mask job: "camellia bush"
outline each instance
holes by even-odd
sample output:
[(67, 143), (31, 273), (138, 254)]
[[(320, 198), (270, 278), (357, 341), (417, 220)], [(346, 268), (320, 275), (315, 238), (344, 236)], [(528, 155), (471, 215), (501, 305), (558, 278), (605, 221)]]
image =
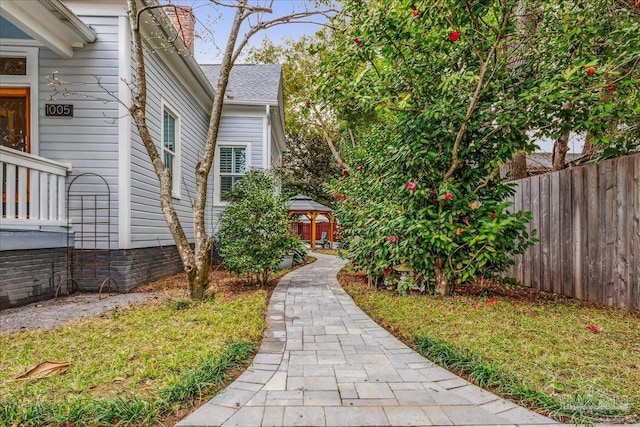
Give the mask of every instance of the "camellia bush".
[(342, 230), (341, 239), (354, 263), (375, 280), (403, 271), (409, 282), (447, 295), (455, 284), (463, 284), (477, 278), (499, 275), (512, 262), (510, 256), (521, 253), (536, 240), (526, 232), (529, 214), (514, 211), (504, 201), (513, 189), (501, 182), (500, 167), (512, 159), (514, 152), (533, 149), (523, 130), (528, 123), (517, 98), (531, 88), (531, 83), (514, 74), (509, 62), (515, 56), (508, 37), (514, 30), (514, 1), (459, 2), (452, 0), (429, 2), (389, 1), (346, 1), (341, 16), (334, 23), (333, 42), (324, 48), (316, 101), (319, 112), (332, 111), (356, 135), (338, 145), (348, 168), (333, 186), (334, 196), (339, 203), (335, 213)]
[(259, 285), (265, 285), (271, 273), (277, 270), (279, 263), (289, 252), (293, 244), (292, 239), (289, 234), (288, 199), (276, 192), (276, 183), (273, 177), (267, 172), (251, 170), (226, 194), (230, 202), (222, 217), (219, 230), (216, 238), (219, 254), (223, 258), (225, 266), (238, 275), (252, 274)]

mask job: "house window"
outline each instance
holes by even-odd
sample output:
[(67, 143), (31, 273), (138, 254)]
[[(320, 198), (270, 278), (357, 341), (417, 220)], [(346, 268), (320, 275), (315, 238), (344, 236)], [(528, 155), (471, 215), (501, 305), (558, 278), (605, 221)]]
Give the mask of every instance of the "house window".
[(235, 187), (237, 183), (244, 175), (246, 171), (246, 147), (220, 147), (219, 153), (220, 175), (220, 201), (228, 201), (228, 197), (225, 197), (225, 193)]
[(163, 120), (162, 151), (163, 162), (167, 168), (171, 170), (172, 180), (172, 193), (175, 198), (179, 197), (180, 184), (179, 155), (179, 118), (170, 111), (165, 108), (163, 111)]
[(31, 153), (30, 140), (30, 92), (29, 88), (0, 88), (0, 145), (27, 153)]
[(23, 57), (0, 57), (0, 75), (27, 76), (27, 58)]
[(39, 98), (38, 79), (38, 47), (3, 45), (0, 51), (0, 145), (35, 155), (39, 155), (38, 133), (39, 125), (38, 102)]

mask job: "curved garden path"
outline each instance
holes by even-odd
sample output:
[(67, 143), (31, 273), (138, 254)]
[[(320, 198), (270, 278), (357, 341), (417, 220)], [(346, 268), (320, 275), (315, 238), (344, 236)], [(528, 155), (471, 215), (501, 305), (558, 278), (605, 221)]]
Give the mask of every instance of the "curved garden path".
[(259, 351), (250, 367), (234, 382), (214, 398), (177, 424), (182, 427), (195, 426), (438, 426), (468, 426), (491, 425), (511, 426), (558, 425), (554, 421), (487, 392), (427, 360), (391, 335), (360, 310), (339, 285), (336, 274), (346, 261), (328, 255), (314, 254), (318, 260), (283, 277), (273, 293), (267, 313), (267, 329)]

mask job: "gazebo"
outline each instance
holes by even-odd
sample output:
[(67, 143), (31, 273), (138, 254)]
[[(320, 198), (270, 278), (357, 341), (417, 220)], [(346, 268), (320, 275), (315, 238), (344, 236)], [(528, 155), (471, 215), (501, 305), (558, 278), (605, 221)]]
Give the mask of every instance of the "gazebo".
[(323, 215), (329, 220), (329, 230), (327, 234), (327, 241), (333, 242), (335, 229), (335, 222), (332, 209), (315, 201), (309, 197), (304, 195), (296, 195), (290, 199), (289, 216), (305, 216), (311, 221), (311, 229), (310, 244), (312, 249), (315, 248), (317, 237), (317, 222), (318, 216)]

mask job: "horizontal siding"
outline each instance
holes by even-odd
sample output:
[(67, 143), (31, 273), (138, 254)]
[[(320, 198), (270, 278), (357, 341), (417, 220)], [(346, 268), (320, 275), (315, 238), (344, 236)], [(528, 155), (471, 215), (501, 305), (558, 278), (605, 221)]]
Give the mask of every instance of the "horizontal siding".
[(229, 142), (251, 143), (251, 156), (249, 168), (262, 168), (263, 164), (263, 117), (243, 117), (235, 116), (223, 116), (221, 120), (220, 129), (218, 139), (219, 144), (223, 144)]
[[(72, 222), (80, 224), (80, 196), (97, 192), (101, 194), (98, 199), (100, 207), (96, 218), (90, 221), (101, 223), (97, 226), (99, 247), (106, 247), (108, 239), (111, 248), (117, 248), (118, 210), (118, 103), (108, 95), (107, 90), (117, 96), (118, 92), (118, 22), (116, 17), (91, 17), (82, 19), (97, 33), (97, 40), (81, 49), (74, 49), (74, 58), (64, 59), (47, 49), (41, 48), (39, 58), (40, 75), (39, 86), (39, 109), (40, 155), (57, 161), (73, 164), (73, 173), (67, 180), (68, 184), (78, 175), (89, 172), (98, 174), (104, 178), (109, 185), (111, 204), (111, 234), (107, 233), (106, 209), (102, 209), (109, 196), (107, 188), (98, 180), (89, 177), (75, 181), (72, 190), (70, 212)], [(74, 118), (63, 118), (45, 117), (44, 103), (57, 103), (74, 104)], [(55, 72), (60, 80), (68, 83), (61, 85), (73, 93), (69, 96), (58, 95), (54, 101), (50, 99), (54, 92), (49, 86), (47, 77)], [(85, 241), (77, 240), (76, 246), (87, 248), (94, 245), (90, 242), (93, 227), (85, 222)], [(90, 199), (84, 199), (85, 215), (93, 216)], [(75, 225), (74, 231), (79, 232), (79, 225)]]
[[(184, 230), (189, 238), (193, 242), (193, 226), (190, 196), (195, 196), (195, 166), (202, 152), (208, 126), (208, 112), (203, 110), (175, 76), (167, 68), (156, 55), (146, 55), (147, 80), (154, 83), (148, 85), (148, 97), (147, 114), (148, 126), (157, 146), (160, 147), (161, 135), (162, 109), (161, 103), (163, 99), (169, 108), (179, 115), (180, 125), (181, 185), (181, 198), (173, 200)], [(132, 209), (131, 214), (131, 239), (133, 248), (175, 245), (162, 214), (159, 204), (159, 183), (136, 127), (132, 124), (131, 173)]]

